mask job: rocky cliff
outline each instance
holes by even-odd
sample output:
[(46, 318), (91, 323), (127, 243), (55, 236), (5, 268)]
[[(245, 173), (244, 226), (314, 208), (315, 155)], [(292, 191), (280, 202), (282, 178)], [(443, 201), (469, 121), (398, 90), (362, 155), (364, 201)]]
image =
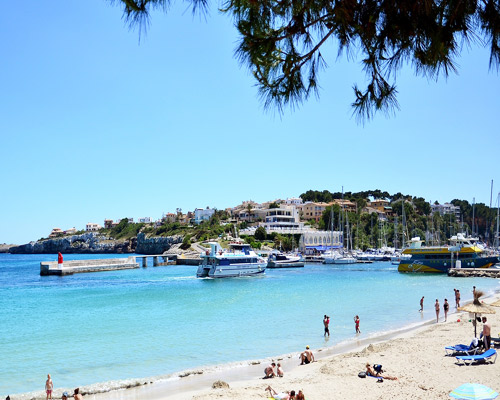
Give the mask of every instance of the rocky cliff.
[(9, 252), (15, 254), (53, 254), (58, 252), (65, 253), (131, 253), (135, 252), (136, 244), (136, 238), (120, 241), (113, 240), (95, 233), (85, 233), (85, 234), (53, 239), (43, 240), (9, 248)]
[(127, 253), (150, 254), (161, 254), (169, 249), (173, 244), (182, 243), (183, 236), (161, 237), (157, 237), (147, 238), (142, 232), (135, 238), (124, 240), (116, 240), (94, 233), (86, 233), (81, 235), (77, 235), (61, 238), (43, 240), (9, 248), (9, 252), (15, 254), (54, 254), (58, 252), (64, 253), (86, 253), (90, 254), (95, 253)]
[(178, 235), (177, 236), (161, 237), (155, 237), (147, 238), (143, 233), (139, 233), (137, 237), (137, 245), (135, 251), (138, 254), (162, 254), (169, 249), (174, 244), (182, 243), (183, 237)]

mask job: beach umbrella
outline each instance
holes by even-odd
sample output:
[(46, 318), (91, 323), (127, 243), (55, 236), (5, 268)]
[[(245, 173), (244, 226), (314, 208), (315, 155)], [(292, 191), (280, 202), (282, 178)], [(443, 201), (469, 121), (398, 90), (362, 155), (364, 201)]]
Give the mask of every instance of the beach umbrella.
[(481, 297), (483, 293), (477, 289), (473, 302), (465, 305), (457, 310), (459, 311), (463, 311), (471, 313), (474, 313), (474, 333), (475, 337), (477, 336), (476, 331), (476, 320), (477, 314), (495, 314), (496, 312), (494, 308), (480, 302), (479, 298)]
[(494, 399), (499, 395), (494, 390), (484, 385), (467, 383), (458, 387), (451, 392), (449, 396), (459, 399), (468, 399), (485, 400)]
[(491, 306), (500, 307), (500, 299), (494, 302), (495, 303), (490, 304)]

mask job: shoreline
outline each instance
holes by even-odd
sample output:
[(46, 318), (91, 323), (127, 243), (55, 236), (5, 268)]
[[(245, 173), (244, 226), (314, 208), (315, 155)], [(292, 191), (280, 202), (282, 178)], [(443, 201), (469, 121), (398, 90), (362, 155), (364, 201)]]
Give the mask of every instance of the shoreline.
[[(263, 380), (263, 370), (266, 365), (274, 361), (281, 363), (286, 375), (295, 374), (305, 369), (300, 367), (298, 358), (303, 349), (295, 352), (260, 359), (237, 361), (221, 364), (201, 366), (178, 371), (172, 373), (140, 378), (135, 378), (103, 382), (80, 386), (80, 390), (85, 399), (96, 400), (130, 400), (146, 398), (153, 400), (160, 400), (168, 397), (183, 400), (191, 399), (198, 394), (211, 389), (213, 383), (217, 381), (227, 382), (229, 386), (250, 384), (257, 385), (274, 385), (282, 379)], [(453, 318), (467, 313), (456, 311), (448, 313), (448, 322), (436, 324), (433, 318), (416, 323), (411, 323), (399, 329), (383, 332), (377, 332), (362, 338), (356, 337), (340, 341), (336, 345), (312, 349), (316, 362), (310, 365), (315, 365), (325, 360), (358, 352), (362, 352), (371, 347), (414, 336), (421, 332), (429, 330), (433, 327), (451, 323)], [(10, 396), (12, 400), (29, 400), (46, 399), (45, 391), (33, 391)], [(57, 388), (52, 392), (55, 399), (60, 398), (64, 391), (72, 393), (74, 389), (66, 388)], [(489, 303), (500, 298), (500, 292), (496, 292), (482, 299)], [(472, 302), (468, 300), (465, 304)]]
[[(422, 398), (449, 398), (449, 392), (467, 380), (479, 382), (499, 391), (498, 376), (500, 372), (500, 364), (466, 367), (456, 366), (454, 357), (445, 357), (444, 346), (470, 341), (473, 335), (472, 325), (467, 312), (456, 311), (448, 314), (448, 321), (435, 323), (433, 319), (411, 326), (358, 341), (352, 340), (331, 347), (313, 350), (317, 361), (306, 366), (300, 366), (298, 360), (298, 352), (272, 358), (263, 359), (259, 365), (248, 366), (247, 372), (254, 371), (254, 375), (250, 377), (245, 375), (241, 369), (225, 370), (180, 379), (176, 382), (158, 382), (154, 384), (130, 389), (87, 396), (91, 400), (127, 400), (147, 398), (152, 400), (173, 399), (177, 400), (223, 398), (246, 399), (250, 397), (265, 398), (264, 390), (269, 384), (278, 391), (303, 388), (306, 398), (330, 398), (332, 391), (339, 389), (339, 385), (345, 386), (344, 395), (334, 397), (343, 399), (352, 398), (352, 392), (362, 384), (365, 398), (378, 399), (382, 397), (397, 398), (419, 398), (417, 390), (421, 391)], [(396, 381), (386, 381), (385, 385), (375, 385), (375, 380), (358, 378), (356, 373), (364, 369), (365, 359), (372, 363), (382, 363), (391, 375), (398, 375), (400, 379)], [(285, 371), (285, 377), (268, 380), (262, 380), (264, 363), (272, 360), (280, 361)], [(492, 337), (500, 330), (500, 307), (497, 314), (487, 315), (493, 324)], [(229, 388), (212, 388), (212, 383), (221, 380), (229, 384)], [(488, 304), (500, 298), (500, 292), (482, 299)], [(432, 363), (414, 358), (419, 355), (426, 358), (430, 358), (435, 367), (428, 367)], [(349, 361), (349, 368), (355, 372), (345, 373), (343, 362)], [(455, 368), (457, 376), (449, 376), (449, 368)], [(399, 375), (407, 369), (416, 369), (407, 375)], [(402, 388), (405, 383), (410, 383), (414, 386), (408, 389)], [(388, 393), (385, 397), (380, 395), (379, 387)], [(429, 376), (417, 379), (419, 372)], [(324, 378), (335, 378), (335, 384)], [(396, 385), (400, 392), (395, 394), (393, 390)], [(393, 355), (391, 349), (395, 347)], [(437, 383), (433, 386), (437, 376)], [(346, 383), (347, 376), (350, 382)], [(437, 386), (448, 387), (443, 389)]]

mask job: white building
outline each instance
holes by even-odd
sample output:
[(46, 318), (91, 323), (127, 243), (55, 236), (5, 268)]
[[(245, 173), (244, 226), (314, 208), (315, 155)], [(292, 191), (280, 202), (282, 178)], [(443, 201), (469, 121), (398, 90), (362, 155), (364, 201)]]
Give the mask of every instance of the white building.
[(458, 222), (460, 219), (460, 207), (458, 206), (454, 206), (453, 204), (449, 203), (445, 203), (443, 204), (431, 204), (432, 215), (433, 214), (438, 213), (442, 215), (444, 215), (453, 214)]
[(292, 205), (282, 205), (278, 208), (271, 208), (265, 210), (265, 222), (260, 224), (260, 226), (264, 226), (267, 232), (269, 232), (286, 229), (297, 229), (302, 228), (304, 224), (299, 221), (299, 215), (298, 211), (296, 207)]
[(100, 230), (103, 227), (96, 223), (87, 223), (86, 226), (86, 231), (88, 232), (92, 232)]
[(341, 231), (313, 231), (309, 232), (305, 232), (301, 237), (299, 243), (299, 251), (307, 255), (322, 253), (328, 250), (342, 248), (343, 246), (343, 236)]
[(291, 198), (287, 198), (285, 201), (286, 204), (289, 205), (293, 205), (297, 206), (303, 204), (303, 202), (302, 198), (298, 197), (293, 197)]
[(199, 208), (195, 209), (195, 224), (199, 224), (203, 222), (204, 221), (209, 221), (212, 216), (215, 212), (215, 209), (212, 209), (208, 207), (205, 209)]
[(139, 218), (138, 222), (141, 223), (152, 223), (152, 218), (150, 217), (142, 217), (144, 218)]

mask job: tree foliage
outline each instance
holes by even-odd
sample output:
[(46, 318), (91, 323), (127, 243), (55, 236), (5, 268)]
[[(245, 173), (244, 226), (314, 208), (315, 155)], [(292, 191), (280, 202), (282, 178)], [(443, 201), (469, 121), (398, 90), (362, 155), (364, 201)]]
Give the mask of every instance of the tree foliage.
[[(236, 54), (240, 61), (251, 70), (257, 82), (259, 92), (266, 107), (274, 106), (281, 111), (284, 106), (294, 106), (300, 104), (312, 94), (318, 94), (318, 73), (327, 66), (322, 51), (329, 45), (336, 46), (339, 56), (345, 53), (352, 58), (360, 56), (368, 84), (363, 89), (354, 84), (354, 100), (352, 104), (356, 116), (363, 120), (371, 118), (375, 112), (392, 112), (398, 108), (395, 83), (398, 70), (405, 64), (411, 65), (417, 75), (434, 78), (457, 71), (456, 60), (464, 44), (476, 41), (490, 46), (490, 66), (498, 67), (500, 59), (500, 0), (338, 0), (334, 1), (324, 0), (227, 0), (222, 11), (234, 18), (240, 39)], [(126, 22), (143, 30), (149, 22), (150, 12), (155, 9), (167, 9), (172, 0), (109, 0), (122, 5)], [(190, 0), (193, 11), (207, 9), (207, 0)]]

